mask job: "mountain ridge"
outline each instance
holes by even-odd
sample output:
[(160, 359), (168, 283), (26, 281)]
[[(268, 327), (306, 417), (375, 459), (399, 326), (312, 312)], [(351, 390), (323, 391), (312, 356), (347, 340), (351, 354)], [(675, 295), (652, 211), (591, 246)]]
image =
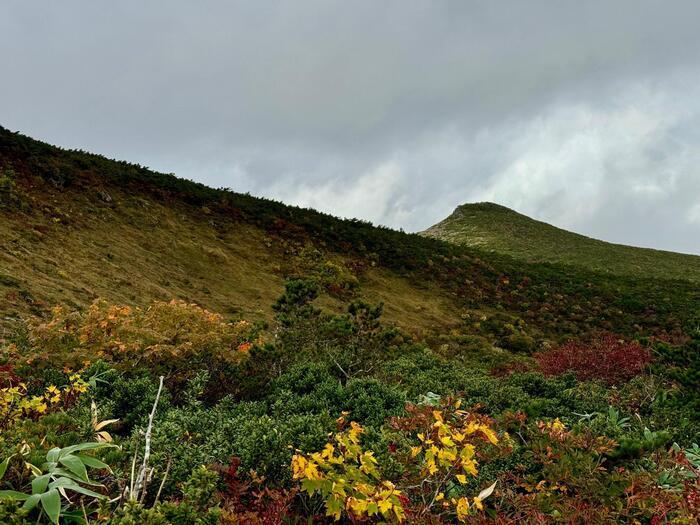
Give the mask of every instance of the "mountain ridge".
[(700, 256), (651, 248), (639, 247), (604, 241), (566, 230), (523, 214), (499, 204), (488, 202), (462, 204), (443, 220), (420, 233), (422, 235), (502, 254), (531, 262), (554, 263), (584, 267), (600, 273), (637, 276), (645, 275), (660, 278), (683, 279), (700, 282)]
[[(512, 257), (403, 232), (357, 220), (338, 219), (330, 215), (224, 189), (218, 189), (98, 155), (61, 149), (0, 127), (0, 246), (0, 309), (5, 319), (44, 314), (56, 303), (82, 308), (101, 297), (121, 304), (145, 304), (153, 300), (185, 299), (226, 314), (268, 321), (275, 315), (270, 306), (281, 293), (286, 278), (301, 275), (311, 276), (325, 285), (321, 305), (338, 313), (353, 299), (384, 304), (384, 318), (420, 336), (453, 329), (464, 323), (465, 315), (480, 317), (490, 312), (503, 312), (531, 323), (534, 336), (562, 338), (569, 334), (611, 329), (625, 333), (675, 333), (698, 308), (697, 285), (683, 281), (674, 282), (638, 276), (632, 279), (550, 264), (526, 263)], [(638, 311), (647, 312), (640, 321)]]

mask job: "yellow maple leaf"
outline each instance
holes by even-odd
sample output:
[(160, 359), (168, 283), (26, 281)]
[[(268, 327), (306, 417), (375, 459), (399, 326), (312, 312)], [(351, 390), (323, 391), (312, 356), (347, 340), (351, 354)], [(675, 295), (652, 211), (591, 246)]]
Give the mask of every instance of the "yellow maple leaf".
[(458, 520), (463, 522), (467, 519), (469, 512), (469, 503), (467, 497), (463, 497), (458, 500), (456, 507), (457, 516)]
[(392, 503), (388, 500), (389, 499), (379, 500), (378, 505), (379, 509), (382, 514), (386, 514), (392, 507)]
[(448, 436), (443, 436), (445, 437), (441, 437), (440, 440), (441, 441), (443, 445), (451, 447), (455, 446), (455, 444), (453, 440)]
[(464, 460), (462, 464), (462, 467), (464, 471), (476, 476), (478, 475), (477, 465), (475, 461), (473, 460)]

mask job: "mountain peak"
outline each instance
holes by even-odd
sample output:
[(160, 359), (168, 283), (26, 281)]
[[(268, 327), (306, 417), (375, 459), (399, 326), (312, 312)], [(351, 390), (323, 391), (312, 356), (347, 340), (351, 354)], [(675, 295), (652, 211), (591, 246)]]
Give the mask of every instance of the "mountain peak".
[(480, 202), (469, 202), (458, 205), (451, 214), (451, 216), (459, 216), (467, 214), (479, 214), (483, 213), (492, 214), (496, 214), (504, 216), (509, 214), (514, 215), (522, 215), (514, 210), (498, 203), (487, 201)]
[(480, 202), (469, 202), (458, 205), (455, 210), (495, 210), (513, 212), (515, 211), (503, 205), (489, 201), (484, 201)]
[(700, 257), (696, 256), (610, 243), (565, 230), (527, 216), (500, 204), (490, 202), (462, 203), (447, 218), (424, 231), (422, 235), (507, 255), (530, 262), (557, 263), (580, 267), (598, 272), (629, 276), (688, 279), (700, 282)]

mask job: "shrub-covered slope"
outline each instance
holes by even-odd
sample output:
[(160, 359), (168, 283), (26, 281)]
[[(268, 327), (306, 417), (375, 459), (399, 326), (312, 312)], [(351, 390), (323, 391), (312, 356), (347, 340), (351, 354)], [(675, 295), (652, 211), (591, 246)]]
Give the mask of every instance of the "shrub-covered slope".
[(218, 190), (134, 165), (78, 151), (66, 151), (1, 128), (0, 139), (0, 307), (4, 321), (29, 313), (42, 313), (57, 302), (83, 307), (98, 297), (125, 304), (144, 304), (153, 299), (188, 299), (220, 312), (239, 313), (252, 318), (270, 319), (272, 300), (280, 293), (285, 277), (312, 274), (324, 282), (326, 307), (340, 309), (350, 296), (385, 302), (385, 318), (419, 332), (464, 325), (466, 319), (490, 312), (521, 319), (533, 337), (557, 337), (603, 329), (627, 333), (679, 334), (698, 309), (698, 288), (690, 282), (609, 276), (545, 264), (527, 264), (505, 257), (372, 225), (363, 221), (341, 220), (325, 214), (225, 190)]
[(558, 263), (577, 266), (602, 273), (624, 275), (636, 277), (654, 277), (700, 281), (700, 257), (672, 252), (627, 246), (605, 242), (567, 231), (531, 218), (500, 205), (487, 202), (461, 205), (447, 218), (423, 232), (424, 235), (460, 244), (509, 255), (526, 261)]
[(0, 522), (17, 525), (79, 523), (90, 525), (243, 525), (359, 523), (461, 524), (576, 523), (696, 523), (700, 508), (700, 291), (693, 281), (602, 274), (579, 267), (524, 262), (502, 255), (353, 221), (197, 184), (91, 154), (62, 150), (0, 128)]

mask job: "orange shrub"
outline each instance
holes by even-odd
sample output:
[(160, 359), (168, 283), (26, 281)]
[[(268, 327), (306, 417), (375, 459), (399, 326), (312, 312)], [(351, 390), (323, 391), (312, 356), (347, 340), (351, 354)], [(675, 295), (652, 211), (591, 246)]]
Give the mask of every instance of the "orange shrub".
[(197, 305), (178, 300), (166, 302), (156, 301), (146, 308), (112, 305), (102, 300), (97, 300), (84, 312), (72, 311), (60, 306), (53, 309), (51, 318), (46, 322), (34, 326), (31, 332), (32, 345), (55, 365), (89, 361), (100, 359), (124, 368), (143, 366), (162, 373), (171, 373), (208, 365), (217, 362), (237, 364), (247, 356), (253, 345), (254, 331), (252, 325), (246, 321), (226, 322), (221, 315), (209, 311)]

